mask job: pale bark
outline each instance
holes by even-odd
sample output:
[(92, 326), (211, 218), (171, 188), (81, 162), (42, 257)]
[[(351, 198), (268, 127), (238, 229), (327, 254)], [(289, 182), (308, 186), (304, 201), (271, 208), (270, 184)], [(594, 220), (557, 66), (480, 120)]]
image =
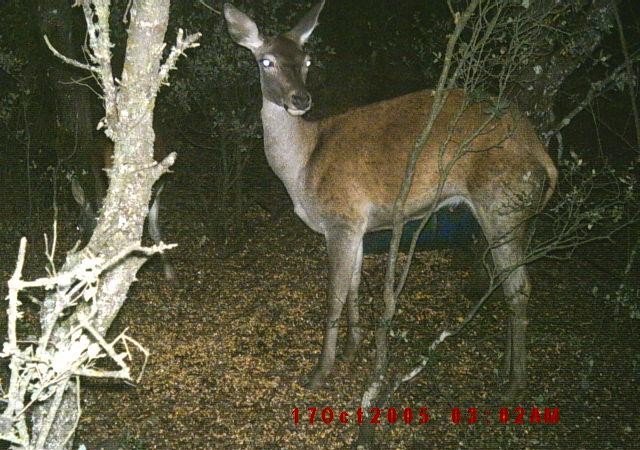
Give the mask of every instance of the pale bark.
[[(129, 33), (124, 67), (120, 84), (113, 79), (110, 62), (110, 47), (108, 22), (109, 12), (109, 0), (78, 1), (86, 14), (92, 53), (90, 62), (104, 90), (106, 117), (102, 122), (108, 134), (115, 142), (114, 165), (109, 175), (109, 188), (97, 227), (88, 245), (80, 252), (69, 255), (62, 270), (70, 270), (90, 254), (100, 255), (108, 260), (125, 248), (140, 244), (153, 184), (174, 162), (176, 154), (172, 154), (159, 164), (155, 163), (153, 157), (154, 132), (152, 126), (153, 112), (156, 94), (168, 70), (162, 70), (160, 65), (168, 19), (170, 0), (134, 0), (131, 5)], [(93, 304), (81, 304), (73, 314), (63, 322), (58, 322), (57, 307), (60, 298), (55, 292), (46, 298), (41, 313), (42, 330), (52, 329), (50, 347), (61, 341), (69, 330), (78, 325), (80, 314), (91, 318), (91, 326), (101, 334), (105, 334), (126, 298), (130, 285), (136, 280), (136, 272), (147, 257), (140, 255), (130, 255), (105, 272)], [(78, 386), (70, 374), (59, 386), (57, 395), (33, 409), (32, 448), (58, 449), (71, 447), (73, 433), (80, 413), (76, 397)], [(60, 403), (57, 414), (51, 423), (47, 423), (47, 413), (56, 401)]]

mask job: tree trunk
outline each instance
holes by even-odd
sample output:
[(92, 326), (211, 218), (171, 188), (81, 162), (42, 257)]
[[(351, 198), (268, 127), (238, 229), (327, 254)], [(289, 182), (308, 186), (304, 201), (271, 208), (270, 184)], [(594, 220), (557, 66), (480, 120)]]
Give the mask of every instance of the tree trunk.
[[(121, 86), (116, 86), (111, 79), (113, 89), (110, 93), (107, 85), (105, 91), (108, 132), (115, 142), (113, 171), (111, 171), (109, 188), (97, 227), (87, 247), (79, 253), (69, 255), (62, 270), (69, 270), (91, 252), (109, 260), (125, 248), (140, 244), (153, 184), (173, 161), (174, 155), (158, 165), (153, 160), (154, 133), (152, 124), (155, 96), (160, 85), (159, 68), (164, 45), (163, 41), (168, 22), (169, 0), (137, 0), (132, 3), (130, 11), (130, 24)], [(93, 327), (104, 335), (124, 302), (128, 290), (145, 258), (129, 255), (104, 273), (93, 304), (80, 304), (75, 313), (63, 322), (56, 323), (50, 345), (54, 346), (70, 329), (78, 324), (78, 314), (90, 316)], [(34, 409), (33, 416), (32, 448), (58, 449), (71, 448), (72, 438), (78, 415), (75, 382), (70, 375), (66, 380), (66, 387), (59, 400), (54, 396)], [(41, 323), (43, 331), (57, 319), (55, 313), (58, 296), (54, 293), (46, 298), (41, 314)], [(44, 431), (47, 411), (57, 399), (62, 403), (42, 446), (36, 443)], [(108, 0), (93, 0), (97, 19), (94, 26), (108, 26)], [(108, 63), (109, 67), (100, 76), (111, 75), (109, 49), (106, 49), (107, 60), (98, 62), (102, 66)], [(102, 33), (108, 34), (108, 29), (101, 28)], [(106, 22), (99, 14), (106, 14)]]

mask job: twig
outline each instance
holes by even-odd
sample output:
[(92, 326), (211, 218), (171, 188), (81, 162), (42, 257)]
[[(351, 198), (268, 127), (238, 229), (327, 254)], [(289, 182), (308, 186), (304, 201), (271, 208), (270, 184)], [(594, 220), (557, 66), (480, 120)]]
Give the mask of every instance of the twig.
[(129, 379), (128, 368), (124, 362), (122, 356), (117, 354), (113, 348), (113, 344), (107, 343), (97, 330), (92, 326), (87, 318), (79, 314), (78, 319), (82, 327), (87, 330), (96, 341), (97, 341), (101, 348), (105, 350), (113, 361), (120, 366), (122, 373), (126, 372), (126, 377)]
[[(397, 299), (395, 291), (395, 271), (398, 254), (398, 250), (403, 227), (403, 219), (402, 214), (413, 180), (415, 169), (420, 153), (431, 133), (432, 128), (447, 98), (447, 90), (457, 77), (457, 70), (452, 77), (450, 72), (455, 46), (467, 22), (479, 4), (479, 0), (473, 0), (466, 9), (462, 15), (456, 13), (454, 17), (455, 28), (448, 41), (443, 66), (436, 89), (430, 113), (422, 131), (416, 139), (406, 165), (404, 178), (393, 208), (393, 228), (387, 264), (383, 296), (384, 302), (384, 310), (375, 334), (376, 340), (376, 351), (375, 366), (371, 382), (363, 395), (361, 403), (364, 409), (368, 411), (371, 402), (378, 398), (386, 375), (388, 362), (387, 334), (392, 319), (395, 313)], [(368, 432), (364, 431), (361, 436)]]
[(8, 316), (8, 333), (9, 343), (13, 348), (17, 348), (17, 341), (16, 322), (18, 315), (18, 305), (19, 307), (18, 293), (21, 289), (22, 283), (21, 277), (25, 259), (27, 240), (24, 236), (20, 241), (20, 243), (16, 267), (12, 276), (8, 282), (9, 293), (8, 297), (9, 305), (7, 312)]
[(51, 51), (54, 55), (66, 63), (78, 68), (92, 72), (98, 72), (99, 70), (97, 67), (82, 63), (76, 60), (67, 57), (63, 55), (53, 47), (48, 38), (46, 34), (43, 36), (45, 42), (47, 46)]
[(169, 71), (175, 69), (176, 63), (178, 58), (185, 53), (186, 50), (190, 48), (195, 48), (200, 45), (197, 41), (201, 36), (200, 32), (188, 35), (184, 39), (184, 30), (179, 27), (176, 39), (176, 43), (172, 48), (170, 53), (160, 68), (159, 73), (158, 87), (162, 84), (167, 84), (168, 75)]
[(214, 13), (218, 15), (222, 15), (222, 12), (206, 4), (203, 0), (199, 0), (199, 3)]
[[(515, 264), (503, 271), (496, 277), (491, 278), (490, 285), (482, 296), (470, 310), (463, 321), (456, 327), (452, 330), (443, 330), (438, 337), (433, 341), (429, 347), (429, 352), (435, 351), (436, 347), (449, 337), (459, 334), (474, 317), (485, 302), (502, 283), (514, 269), (518, 267), (522, 264)], [(411, 380), (421, 373), (427, 365), (428, 359), (426, 356), (422, 356), (419, 364), (407, 374), (397, 380), (392, 390), (395, 390), (400, 384)], [(499, 280), (496, 282), (496, 278)]]
[[(588, 106), (594, 99), (610, 89), (623, 71), (626, 70), (626, 63), (624, 63), (614, 69), (611, 74), (599, 81), (592, 83), (591, 87), (587, 94), (579, 104), (562, 119), (556, 122), (556, 125), (550, 128), (545, 134), (545, 139), (547, 143), (553, 136), (557, 134), (565, 127), (570, 124), (577, 114), (578, 114)], [(636, 52), (632, 58), (635, 62), (640, 59), (640, 52)]]
[[(151, 256), (157, 253), (162, 253), (167, 250), (177, 247), (177, 244), (171, 244), (159, 243), (161, 244), (148, 247), (137, 245), (132, 245), (122, 250), (100, 266), (95, 272), (86, 268), (91, 266), (91, 264), (84, 264), (69, 271), (60, 273), (56, 276), (52, 277), (44, 277), (31, 281), (19, 281), (20, 285), (20, 289), (38, 287), (43, 287), (49, 289), (56, 285), (70, 286), (77, 279), (87, 280), (86, 276), (81, 275), (91, 272), (93, 278), (105, 270), (111, 267), (125, 257), (132, 253), (141, 253), (146, 256)], [(99, 264), (103, 260), (99, 257), (92, 259)]]

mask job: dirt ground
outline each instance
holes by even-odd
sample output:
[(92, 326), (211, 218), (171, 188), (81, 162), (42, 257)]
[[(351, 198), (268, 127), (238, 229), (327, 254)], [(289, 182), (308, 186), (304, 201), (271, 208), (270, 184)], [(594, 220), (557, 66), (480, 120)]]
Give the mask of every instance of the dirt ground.
[[(125, 329), (152, 353), (140, 385), (107, 382), (83, 381), (82, 416), (76, 442), (90, 449), (349, 448), (358, 433), (357, 410), (371, 368), (374, 349), (372, 327), (379, 307), (385, 260), (383, 254), (365, 257), (360, 309), (369, 330), (355, 363), (340, 362), (325, 386), (314, 392), (301, 387), (300, 380), (312, 367), (321, 348), (326, 268), (326, 256), (322, 238), (308, 230), (289, 208), (276, 219), (254, 204), (246, 208), (246, 232), (234, 242), (235, 252), (223, 260), (210, 234), (211, 216), (207, 212), (204, 186), (209, 180), (196, 154), (176, 170), (176, 179), (167, 190), (163, 219), (167, 239), (180, 245), (170, 256), (181, 279), (176, 286), (164, 282), (158, 262), (151, 262), (144, 268), (112, 330), (115, 334)], [(506, 310), (500, 295), (490, 300), (464, 332), (441, 345), (419, 377), (401, 387), (392, 399), (399, 419), (384, 411), (376, 436), (381, 448), (540, 449), (633, 449), (640, 440), (639, 400), (640, 350), (638, 323), (592, 295), (593, 285), (612, 290), (605, 268), (611, 263), (592, 249), (569, 261), (543, 260), (530, 269), (535, 294), (529, 305), (529, 389), (519, 404), (502, 404), (498, 399), (502, 388), (497, 373), (504, 345)], [(453, 250), (435, 250), (418, 253), (394, 326), (394, 366), (410, 370), (441, 330), (460, 321), (480, 293), (467, 260), (458, 258)], [(19, 238), (26, 224), (15, 219), (24, 211), (17, 203), (4, 202), (0, 239), (0, 276), (6, 281), (13, 268)], [(27, 273), (33, 276), (43, 274), (42, 239), (37, 237), (29, 248)], [(75, 238), (71, 223), (61, 221), (59, 248), (69, 249)], [(544, 408), (559, 408), (558, 424), (545, 423)], [(470, 408), (477, 408), (478, 423), (469, 424)], [(421, 407), (428, 410), (429, 422), (419, 424)], [(309, 424), (309, 408), (318, 408), (314, 424)], [(541, 412), (541, 423), (530, 423), (536, 408)], [(451, 422), (457, 407), (461, 413), (460, 424)], [(341, 411), (348, 413), (348, 425), (339, 421)], [(299, 424), (294, 423), (293, 409), (299, 408)], [(507, 423), (501, 423), (501, 410), (508, 413)], [(406, 407), (414, 415), (408, 425)], [(35, 225), (46, 231), (47, 220)], [(31, 307), (29, 316), (33, 319), (37, 310)], [(4, 283), (0, 295), (7, 295)]]

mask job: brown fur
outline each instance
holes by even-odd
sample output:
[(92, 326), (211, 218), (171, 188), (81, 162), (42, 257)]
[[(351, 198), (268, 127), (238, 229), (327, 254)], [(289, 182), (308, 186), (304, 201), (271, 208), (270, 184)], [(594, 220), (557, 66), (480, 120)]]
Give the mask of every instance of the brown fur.
[[(318, 141), (310, 156), (307, 168), (307, 189), (315, 194), (321, 210), (359, 220), (367, 215), (365, 211), (368, 207), (389, 209), (397, 197), (405, 173), (408, 156), (418, 135), (424, 127), (433, 102), (432, 90), (425, 90), (369, 105), (316, 122)], [(556, 187), (557, 170), (529, 122), (514, 108), (509, 108), (503, 116), (490, 122), (470, 144), (470, 150), (453, 167), (444, 189), (444, 197), (459, 195), (470, 198), (477, 198), (490, 194), (498, 184), (521, 185), (529, 171), (535, 178), (539, 173), (536, 168), (542, 168), (547, 178), (546, 200)], [(416, 167), (416, 173), (407, 203), (406, 216), (414, 216), (426, 207), (424, 199), (433, 198), (438, 179), (437, 163), (441, 143), (449, 141), (443, 160), (448, 161), (461, 142), (481, 126), (488, 115), (485, 110), (489, 105), (479, 104), (471, 105), (455, 120), (462, 108), (464, 99), (462, 91), (449, 92), (447, 101), (436, 121)], [(340, 209), (348, 205), (349, 210)]]

